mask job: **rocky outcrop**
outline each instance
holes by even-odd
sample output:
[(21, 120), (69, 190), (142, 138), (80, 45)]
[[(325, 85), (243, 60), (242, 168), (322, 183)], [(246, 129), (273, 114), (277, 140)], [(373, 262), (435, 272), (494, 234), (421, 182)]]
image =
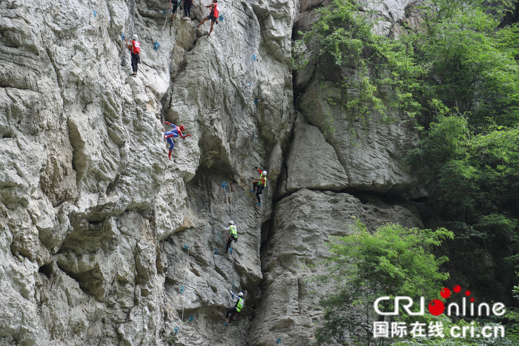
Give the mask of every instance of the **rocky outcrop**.
[[(293, 117), (291, 74), (287, 64), (291, 60), (290, 37), (296, 9), (292, 1), (219, 3), (222, 19), (211, 36), (203, 36), (208, 30), (208, 23), (196, 31), (195, 24), (208, 13), (200, 1), (195, 1), (194, 22), (179, 18), (168, 24), (167, 3), (155, 1), (121, 1), (67, 2), (5, 1), (0, 4), (0, 124), (2, 257), (0, 343), (83, 345), (86, 339), (93, 344), (158, 345), (176, 337), (184, 345), (215, 343), (211, 330), (224, 324), (221, 313), (229, 304), (228, 289), (254, 292), (262, 277), (259, 254), (262, 223), (270, 217), (269, 207), (292, 127)], [(256, 206), (248, 185), (255, 165), (269, 169), (272, 187), (265, 192), (263, 207)], [(129, 77), (129, 55), (121, 39), (121, 31), (127, 38), (137, 32), (142, 48), (138, 78)], [(162, 121), (184, 124), (193, 137), (177, 138), (172, 160), (168, 162)], [(222, 255), (224, 236), (221, 232), (229, 217), (235, 218), (241, 232), (239, 244), (231, 257)], [(195, 332), (211, 311), (207, 333)], [(246, 335), (237, 335), (229, 341), (241, 345)], [(184, 245), (191, 250), (186, 267)]]
[(321, 316), (318, 302), (331, 288), (314, 278), (325, 273), (319, 264), (328, 256), (327, 242), (333, 237), (349, 235), (353, 231), (352, 227), (358, 219), (371, 230), (386, 223), (396, 223), (409, 227), (419, 227), (422, 223), (408, 210), (399, 206), (391, 206), (383, 203), (371, 204), (362, 204), (358, 198), (345, 193), (322, 192), (303, 189), (281, 200), (276, 206), (269, 234), (269, 241), (263, 246), (262, 261), (264, 279), (260, 287), (263, 293), (258, 314), (251, 332), (254, 345), (272, 345), (280, 338), (283, 344), (296, 345), (308, 345), (314, 338), (314, 333)]
[(287, 189), (293, 191), (302, 188), (329, 190), (341, 190), (348, 186), (348, 177), (338, 158), (334, 149), (326, 140), (324, 136), (317, 127), (299, 123), (294, 127), (294, 135), (287, 161)]
[[(399, 160), (406, 146), (413, 141), (413, 133), (405, 122), (372, 125), (355, 148), (350, 145), (352, 139), (340, 122), (334, 135), (325, 132), (326, 97), (316, 85), (315, 75), (327, 73), (325, 66), (312, 69), (297, 87), (307, 89), (304, 101), (316, 103), (311, 117), (305, 112), (295, 125), (291, 45), (294, 23), (326, 1), (219, 1), (221, 19), (208, 37), (209, 23), (194, 27), (208, 12), (201, 0), (194, 0), (193, 22), (178, 15), (173, 23), (168, 22), (167, 2), (154, 0), (38, 1), (0, 1), (0, 268), (0, 344), (41, 345), (164, 345), (172, 341), (179, 345), (218, 345), (273, 344), (261, 333), (272, 328), (268, 315), (281, 322), (280, 337), (297, 342), (311, 339), (312, 330), (301, 331), (310, 315), (301, 316), (301, 326), (292, 321), (293, 288), (275, 286), (294, 283), (307, 274), (286, 262), (288, 253), (308, 251), (310, 262), (324, 255), (318, 241), (342, 231), (337, 223), (317, 231), (317, 239), (309, 232), (317, 223), (300, 224), (290, 216), (293, 227), (284, 227), (283, 215), (296, 210), (322, 210), (321, 222), (328, 216), (348, 221), (351, 213), (363, 218), (377, 213), (373, 206), (363, 206), (351, 195), (309, 191), (304, 188), (340, 191), (351, 188), (392, 194), (407, 190), (413, 182)], [(228, 294), (229, 289), (246, 293), (246, 307), (232, 329), (223, 327), (223, 313), (233, 304)], [(130, 77), (129, 55), (120, 33), (128, 37), (138, 33), (142, 49), (138, 77)], [(176, 138), (171, 162), (167, 157), (164, 121), (185, 125), (192, 137)], [(269, 171), (269, 180), (260, 207), (250, 189), (251, 176), (257, 176), (256, 166)], [(239, 239), (231, 254), (225, 254), (226, 235), (223, 228), (231, 217), (238, 225)], [(380, 219), (410, 222), (406, 210), (384, 206)], [(285, 282), (280, 264), (292, 268), (293, 281)], [(290, 296), (289, 303), (276, 303), (286, 314), (271, 305)], [(392, 215), (399, 210), (405, 215), (399, 218)], [(292, 243), (283, 240), (295, 236)]]
[[(324, 56), (317, 60), (311, 56), (304, 45), (298, 45), (297, 59), (301, 62), (306, 61), (306, 66), (295, 74), (294, 85), (296, 92), (295, 108), (301, 113), (308, 124), (318, 127), (325, 136), (327, 142), (332, 145), (347, 176), (345, 186), (356, 191), (368, 191), (382, 193), (400, 194), (413, 189), (418, 183), (404, 162), (405, 153), (416, 144), (418, 137), (413, 121), (399, 109), (388, 107), (385, 114), (380, 113), (373, 104), (366, 103), (361, 106), (367, 110), (363, 113), (344, 107), (345, 100), (359, 98), (358, 91), (353, 84), (359, 81), (358, 71), (352, 66), (336, 66), (330, 57)], [(390, 28), (398, 27), (397, 22), (403, 18), (410, 1), (396, 2), (389, 1), (375, 5), (371, 3), (360, 5), (359, 11), (370, 8), (376, 11), (381, 19), (378, 23), (376, 29), (380, 34), (390, 34)], [(311, 24), (303, 22), (309, 18), (317, 20), (315, 8), (327, 5), (327, 1), (319, 3), (303, 3), (300, 23), (295, 24), (295, 29), (308, 30)], [(375, 95), (383, 101), (395, 97), (393, 90), (386, 88)], [(341, 86), (345, 80), (350, 82), (347, 92)], [(314, 142), (310, 146), (319, 146), (319, 142)]]

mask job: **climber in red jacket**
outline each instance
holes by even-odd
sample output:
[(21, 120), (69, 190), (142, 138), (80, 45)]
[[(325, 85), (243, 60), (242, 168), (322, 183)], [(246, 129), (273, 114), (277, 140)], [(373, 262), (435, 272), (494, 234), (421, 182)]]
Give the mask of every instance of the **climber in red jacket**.
[(210, 30), (209, 35), (212, 33), (214, 24), (215, 22), (218, 23), (217, 21), (219, 13), (217, 6), (217, 0), (213, 0), (213, 3), (204, 7), (211, 8), (211, 12), (210, 12), (209, 16), (205, 17), (198, 25), (197, 28), (204, 24), (207, 20), (211, 20), (211, 26)]
[(140, 63), (140, 44), (138, 40), (138, 36), (134, 33), (132, 40), (131, 45), (127, 43), (126, 38), (125, 41), (127, 48), (130, 50), (131, 54), (131, 64), (133, 72), (130, 76), (137, 76), (138, 66), (139, 61)]

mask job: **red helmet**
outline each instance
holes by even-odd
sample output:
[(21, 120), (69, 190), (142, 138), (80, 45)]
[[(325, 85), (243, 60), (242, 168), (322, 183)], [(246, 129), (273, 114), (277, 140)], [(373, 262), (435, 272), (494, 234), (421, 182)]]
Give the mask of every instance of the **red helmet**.
[(184, 131), (185, 127), (184, 125), (180, 125), (179, 127), (180, 131)]

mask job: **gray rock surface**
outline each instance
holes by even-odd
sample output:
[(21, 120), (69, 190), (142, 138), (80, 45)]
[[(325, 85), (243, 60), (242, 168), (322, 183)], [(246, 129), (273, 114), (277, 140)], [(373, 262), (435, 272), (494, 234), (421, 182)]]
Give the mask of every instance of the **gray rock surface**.
[[(43, 1), (0, 0), (0, 264), (0, 345), (165, 345), (173, 339), (179, 345), (241, 345), (268, 342), (255, 334), (268, 327), (257, 315), (280, 314), (265, 306), (273, 289), (263, 290), (276, 265), (265, 266), (264, 243), (273, 244), (269, 230), (277, 197), (287, 196), (276, 210), (286, 210), (291, 192), (300, 188), (331, 189), (369, 185), (379, 193), (397, 190), (379, 186), (394, 183), (392, 151), (387, 156), (377, 149), (391, 141), (391, 130), (401, 136), (394, 151), (398, 151), (408, 132), (378, 127), (371, 139), (375, 143), (385, 136), (379, 146), (365, 146), (377, 176), (371, 180), (348, 172), (343, 160), (366, 160), (358, 153), (347, 156), (343, 142), (325, 136), (318, 111), (314, 123), (297, 125), (294, 144), (290, 143), (295, 121), (292, 73), (291, 36), (301, 11), (311, 11), (322, 4), (318, 1), (265, 0), (218, 1), (222, 18), (208, 37), (209, 22), (195, 30), (195, 25), (208, 14), (207, 1), (194, 0), (193, 22), (178, 13), (174, 22), (169, 24), (168, 2), (155, 0)], [(231, 328), (223, 328), (223, 313), (232, 306), (229, 289), (246, 293), (246, 308)], [(120, 35), (138, 34), (142, 49), (138, 77), (130, 77), (130, 55)], [(176, 138), (171, 162), (168, 158), (164, 121), (185, 125), (192, 137)], [(260, 207), (250, 189), (255, 165), (270, 172)], [(226, 238), (223, 228), (231, 217), (238, 225), (239, 239), (231, 254), (224, 254)], [(313, 149), (320, 154), (316, 163), (326, 168), (310, 176), (304, 165)], [(314, 192), (322, 197), (322, 205), (303, 202), (302, 208), (323, 208), (331, 194)], [(315, 73), (313, 69), (299, 85), (305, 89)], [(290, 336), (301, 328), (293, 324), (294, 330), (283, 329)], [(297, 195), (315, 193), (304, 190)]]
[(351, 227), (359, 219), (371, 230), (388, 222), (401, 224), (407, 227), (419, 227), (422, 223), (408, 210), (399, 206), (364, 204), (356, 197), (345, 193), (324, 192), (302, 189), (281, 200), (276, 206), (268, 243), (263, 246), (262, 263), (264, 279), (260, 287), (263, 292), (258, 314), (254, 320), (254, 324), (251, 330), (252, 345), (272, 345), (280, 338), (285, 345), (306, 345), (313, 340), (316, 326), (321, 314), (318, 305), (319, 298), (327, 293), (331, 288), (312, 278), (324, 274), (319, 264), (328, 256), (328, 249), (325, 244), (331, 237), (349, 235), (352, 231)]
[[(416, 144), (418, 137), (412, 120), (399, 109), (388, 107), (385, 114), (381, 114), (371, 103), (361, 105), (367, 109), (364, 115), (355, 110), (346, 110), (343, 106), (345, 99), (353, 100), (358, 97), (358, 91), (352, 84), (347, 92), (339, 87), (345, 81), (359, 81), (359, 75), (355, 68), (348, 66), (336, 66), (331, 59), (324, 56), (318, 59), (310, 55), (306, 46), (299, 41), (296, 45), (296, 57), (299, 62), (306, 62), (305, 67), (295, 74), (294, 85), (297, 95), (295, 104), (296, 110), (302, 114), (308, 124), (318, 127), (325, 137), (327, 142), (332, 145), (347, 176), (346, 186), (357, 191), (367, 191), (381, 193), (400, 194), (411, 190), (417, 186), (417, 181), (404, 162), (405, 153)], [(382, 34), (390, 35), (390, 27), (396, 31), (392, 34), (397, 34), (400, 26), (397, 22), (404, 18), (406, 9), (412, 2), (406, 1), (387, 1), (375, 4), (370, 2), (359, 6), (360, 10), (374, 9), (380, 19), (375, 30)], [(295, 24), (295, 29), (308, 30), (311, 24), (303, 22), (316, 14), (315, 7), (328, 5), (326, 1), (321, 3), (302, 2), (300, 22)], [(375, 95), (384, 101), (395, 96), (393, 91), (386, 87)], [(314, 188), (311, 183), (303, 187)], [(291, 180), (290, 173), (287, 180)]]
[(302, 188), (329, 190), (340, 190), (348, 186), (348, 177), (343, 167), (339, 161), (336, 153), (334, 149), (326, 140), (324, 136), (317, 127), (300, 123), (295, 126), (293, 138), (287, 160), (287, 171), (288, 175), (287, 190), (292, 191)]

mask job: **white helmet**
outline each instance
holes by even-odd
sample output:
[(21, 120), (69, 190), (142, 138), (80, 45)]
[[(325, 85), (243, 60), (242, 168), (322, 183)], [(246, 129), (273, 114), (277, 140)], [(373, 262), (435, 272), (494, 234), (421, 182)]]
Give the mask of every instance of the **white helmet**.
[(239, 292), (238, 296), (241, 297), (243, 297), (244, 293), (243, 295), (243, 292)]
[(230, 225), (234, 225), (234, 221), (232, 220), (230, 220), (229, 223)]
[(263, 173), (263, 175), (267, 175), (267, 171), (263, 171), (262, 175)]
[(136, 34), (134, 34), (133, 37), (134, 40), (138, 40), (138, 35)]

